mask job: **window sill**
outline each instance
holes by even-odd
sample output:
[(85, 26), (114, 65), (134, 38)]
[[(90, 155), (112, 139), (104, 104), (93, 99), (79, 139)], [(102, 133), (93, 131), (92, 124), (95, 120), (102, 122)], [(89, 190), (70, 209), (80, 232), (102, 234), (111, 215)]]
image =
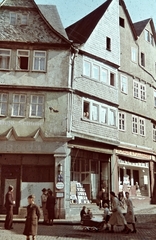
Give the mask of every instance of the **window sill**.
[(105, 49), (110, 52), (111, 52), (111, 49), (107, 48)]
[(29, 116), (30, 119), (43, 119), (45, 117), (33, 116)]
[(30, 72), (35, 73), (46, 73), (46, 71), (37, 70), (33, 70)]
[(27, 116), (17, 116), (11, 115), (11, 118), (25, 118)]
[(126, 92), (121, 91), (122, 94), (127, 95), (129, 94)]

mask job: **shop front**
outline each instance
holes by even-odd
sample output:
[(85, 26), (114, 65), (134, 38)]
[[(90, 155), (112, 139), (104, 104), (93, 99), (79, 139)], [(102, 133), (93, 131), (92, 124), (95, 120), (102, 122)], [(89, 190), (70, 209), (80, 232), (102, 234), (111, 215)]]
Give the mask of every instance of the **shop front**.
[(130, 192), (130, 195), (139, 197), (140, 196), (145, 196), (149, 197), (150, 195), (150, 162), (151, 156), (147, 154), (144, 154), (130, 151), (116, 150), (118, 160), (118, 173), (119, 191), (126, 191)]
[(99, 150), (89, 147), (75, 147), (71, 149), (71, 183), (70, 200), (71, 204), (85, 204), (96, 203), (98, 198), (99, 192), (103, 187), (105, 190), (105, 197), (107, 202), (109, 198), (110, 184), (110, 161), (111, 155), (107, 153), (102, 152), (98, 152)]

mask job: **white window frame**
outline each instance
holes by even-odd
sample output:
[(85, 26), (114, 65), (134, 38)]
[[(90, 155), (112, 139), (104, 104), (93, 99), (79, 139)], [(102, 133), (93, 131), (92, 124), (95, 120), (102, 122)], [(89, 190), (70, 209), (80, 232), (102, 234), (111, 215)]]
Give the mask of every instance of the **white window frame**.
[[(98, 65), (93, 63), (92, 66), (92, 78), (98, 81), (99, 81), (100, 77), (100, 66), (98, 66)], [(96, 74), (93, 73), (95, 73), (95, 69), (97, 69), (97, 77)]]
[[(26, 111), (26, 95), (24, 94), (13, 94), (13, 101), (12, 108), (12, 112), (11, 116), (16, 117), (25, 117), (26, 113), (25, 109)], [(17, 106), (17, 110), (18, 112), (16, 116), (14, 113), (14, 109), (16, 105)], [(15, 97), (17, 96), (19, 97), (19, 101), (17, 102), (15, 101)], [(23, 108), (24, 114), (20, 114), (21, 108)], [(22, 96), (23, 98), (24, 96), (25, 100), (24, 102), (22, 101), (20, 101)]]
[[(4, 58), (5, 59), (9, 58), (9, 64), (8, 68), (2, 67), (4, 66), (0, 67), (0, 70), (9, 70), (10, 69), (11, 55), (11, 50), (9, 49), (2, 49), (1, 47), (0, 51), (3, 52), (4, 50), (4, 55), (3, 53), (0, 53), (0, 57), (2, 58), (2, 62)], [(10, 52), (7, 54), (6, 52), (5, 54), (6, 51)]]
[(140, 100), (145, 101), (146, 101), (146, 84), (139, 82), (135, 80), (133, 80), (133, 97)]
[[(134, 115), (132, 115), (132, 133), (138, 135), (143, 136), (143, 138), (146, 134), (146, 124), (145, 126), (146, 122), (145, 119)], [(136, 131), (133, 130), (135, 129)]]
[[(16, 60), (16, 70), (23, 71), (29, 71), (29, 67), (30, 57), (30, 50), (17, 49)], [(26, 69), (21, 69), (19, 65), (19, 61), (21, 61), (18, 59), (22, 57), (27, 57), (28, 59), (28, 68)], [(27, 54), (20, 54), (20, 51), (24, 53), (24, 52), (29, 54), (25, 55)]]
[[(24, 14), (23, 12), (20, 17), (21, 19), (21, 24), (19, 25), (26, 26), (28, 25), (28, 19), (29, 15), (26, 13)], [(25, 20), (26, 20), (27, 21), (22, 21)], [(25, 19), (24, 18), (25, 16)]]
[[(111, 108), (110, 107), (109, 114), (109, 125), (115, 127), (116, 127), (116, 110)], [(112, 115), (111, 117), (112, 114), (113, 112), (113, 118), (114, 118), (112, 123)]]
[[(91, 70), (92, 66), (91, 68), (91, 62), (87, 61), (89, 60), (84, 59), (83, 62), (83, 75), (87, 77), (91, 78)], [(87, 63), (89, 66), (89, 73), (88, 75), (85, 67), (85, 63)]]
[[(45, 72), (46, 70), (46, 59), (47, 61), (46, 51), (44, 51), (34, 50), (33, 53), (33, 71)], [(38, 59), (39, 63), (39, 68), (37, 69), (35, 69), (35, 59)], [(43, 57), (39, 56), (35, 56), (35, 53), (44, 53), (45, 54), (44, 57), (42, 56)], [(44, 69), (41, 69), (41, 59), (44, 59)]]
[(156, 143), (156, 124), (153, 124), (153, 141), (155, 141)]
[[(125, 75), (121, 75), (120, 77), (121, 85), (121, 92), (127, 94), (128, 94), (128, 79)], [(125, 87), (124, 88), (124, 86), (125, 86)]]
[[(107, 125), (108, 125), (108, 107), (102, 105), (100, 109), (100, 123)], [(104, 122), (102, 111), (104, 108), (105, 110), (105, 114), (106, 112), (105, 116), (105, 120)]]
[(136, 63), (137, 61), (137, 49), (133, 47), (131, 47), (131, 58), (132, 62)]
[[(14, 27), (17, 23), (17, 13), (14, 12), (10, 12), (10, 25), (14, 25)], [(15, 18), (15, 21), (13, 23), (12, 20), (13, 18), (12, 17), (13, 14)]]
[(119, 130), (125, 132), (126, 130), (126, 113), (122, 112), (118, 112), (118, 124)]
[[(29, 116), (31, 118), (43, 118), (44, 116), (44, 106), (45, 102), (44, 97), (43, 95), (37, 95), (33, 94), (35, 95), (31, 95), (30, 99), (31, 99), (30, 105), (30, 109)], [(36, 108), (35, 115), (32, 115), (32, 110), (33, 112), (32, 107), (33, 109), (32, 105), (33, 105), (37, 106), (34, 108)], [(42, 106), (42, 114), (40, 115), (38, 115), (39, 110), (39, 106)], [(33, 97), (37, 97), (37, 102), (36, 103), (32, 102)], [(43, 102), (41, 103), (39, 103), (39, 98), (42, 97)]]
[[(8, 94), (6, 93), (0, 93), (0, 116), (7, 116), (8, 108)], [(2, 98), (5, 96), (6, 96), (6, 101)], [(5, 107), (5, 113), (4, 115), (3, 110)]]

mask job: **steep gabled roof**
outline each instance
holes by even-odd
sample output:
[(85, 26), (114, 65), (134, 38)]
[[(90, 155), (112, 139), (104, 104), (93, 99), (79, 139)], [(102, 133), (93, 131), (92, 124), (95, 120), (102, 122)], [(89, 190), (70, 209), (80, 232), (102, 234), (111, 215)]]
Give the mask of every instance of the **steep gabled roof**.
[(86, 16), (70, 26), (66, 28), (67, 36), (68, 34), (69, 39), (74, 41), (76, 43), (81, 43), (79, 44), (85, 43), (93, 31), (97, 24), (104, 14), (108, 8), (108, 7), (112, 1), (113, 0), (107, 0), (107, 1), (102, 4), (102, 5)]
[(42, 13), (51, 26), (53, 26), (53, 28), (63, 36), (66, 38), (68, 38), (68, 37), (62, 23), (56, 7), (55, 5), (38, 5), (39, 8)]
[(136, 29), (137, 36), (140, 36), (142, 32), (145, 28), (148, 23), (151, 19), (150, 17), (149, 19), (147, 19), (134, 23), (135, 31)]

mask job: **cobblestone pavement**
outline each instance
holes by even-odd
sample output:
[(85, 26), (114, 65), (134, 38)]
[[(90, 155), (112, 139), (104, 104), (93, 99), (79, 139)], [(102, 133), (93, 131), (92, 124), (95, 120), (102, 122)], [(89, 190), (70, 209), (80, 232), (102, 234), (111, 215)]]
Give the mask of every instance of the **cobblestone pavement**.
[[(83, 231), (81, 226), (63, 225), (59, 225), (49, 226), (39, 225), (37, 240), (83, 240), (115, 240), (152, 240), (156, 239), (156, 224), (137, 224), (137, 234), (131, 233), (127, 235), (122, 233), (116, 232), (118, 233), (107, 233), (103, 231), (97, 233), (85, 232)], [(14, 225), (14, 229), (11, 231), (5, 230), (3, 227), (3, 223), (0, 223), (0, 240), (25, 240), (25, 236), (22, 235), (24, 224), (22, 223), (15, 223)]]

